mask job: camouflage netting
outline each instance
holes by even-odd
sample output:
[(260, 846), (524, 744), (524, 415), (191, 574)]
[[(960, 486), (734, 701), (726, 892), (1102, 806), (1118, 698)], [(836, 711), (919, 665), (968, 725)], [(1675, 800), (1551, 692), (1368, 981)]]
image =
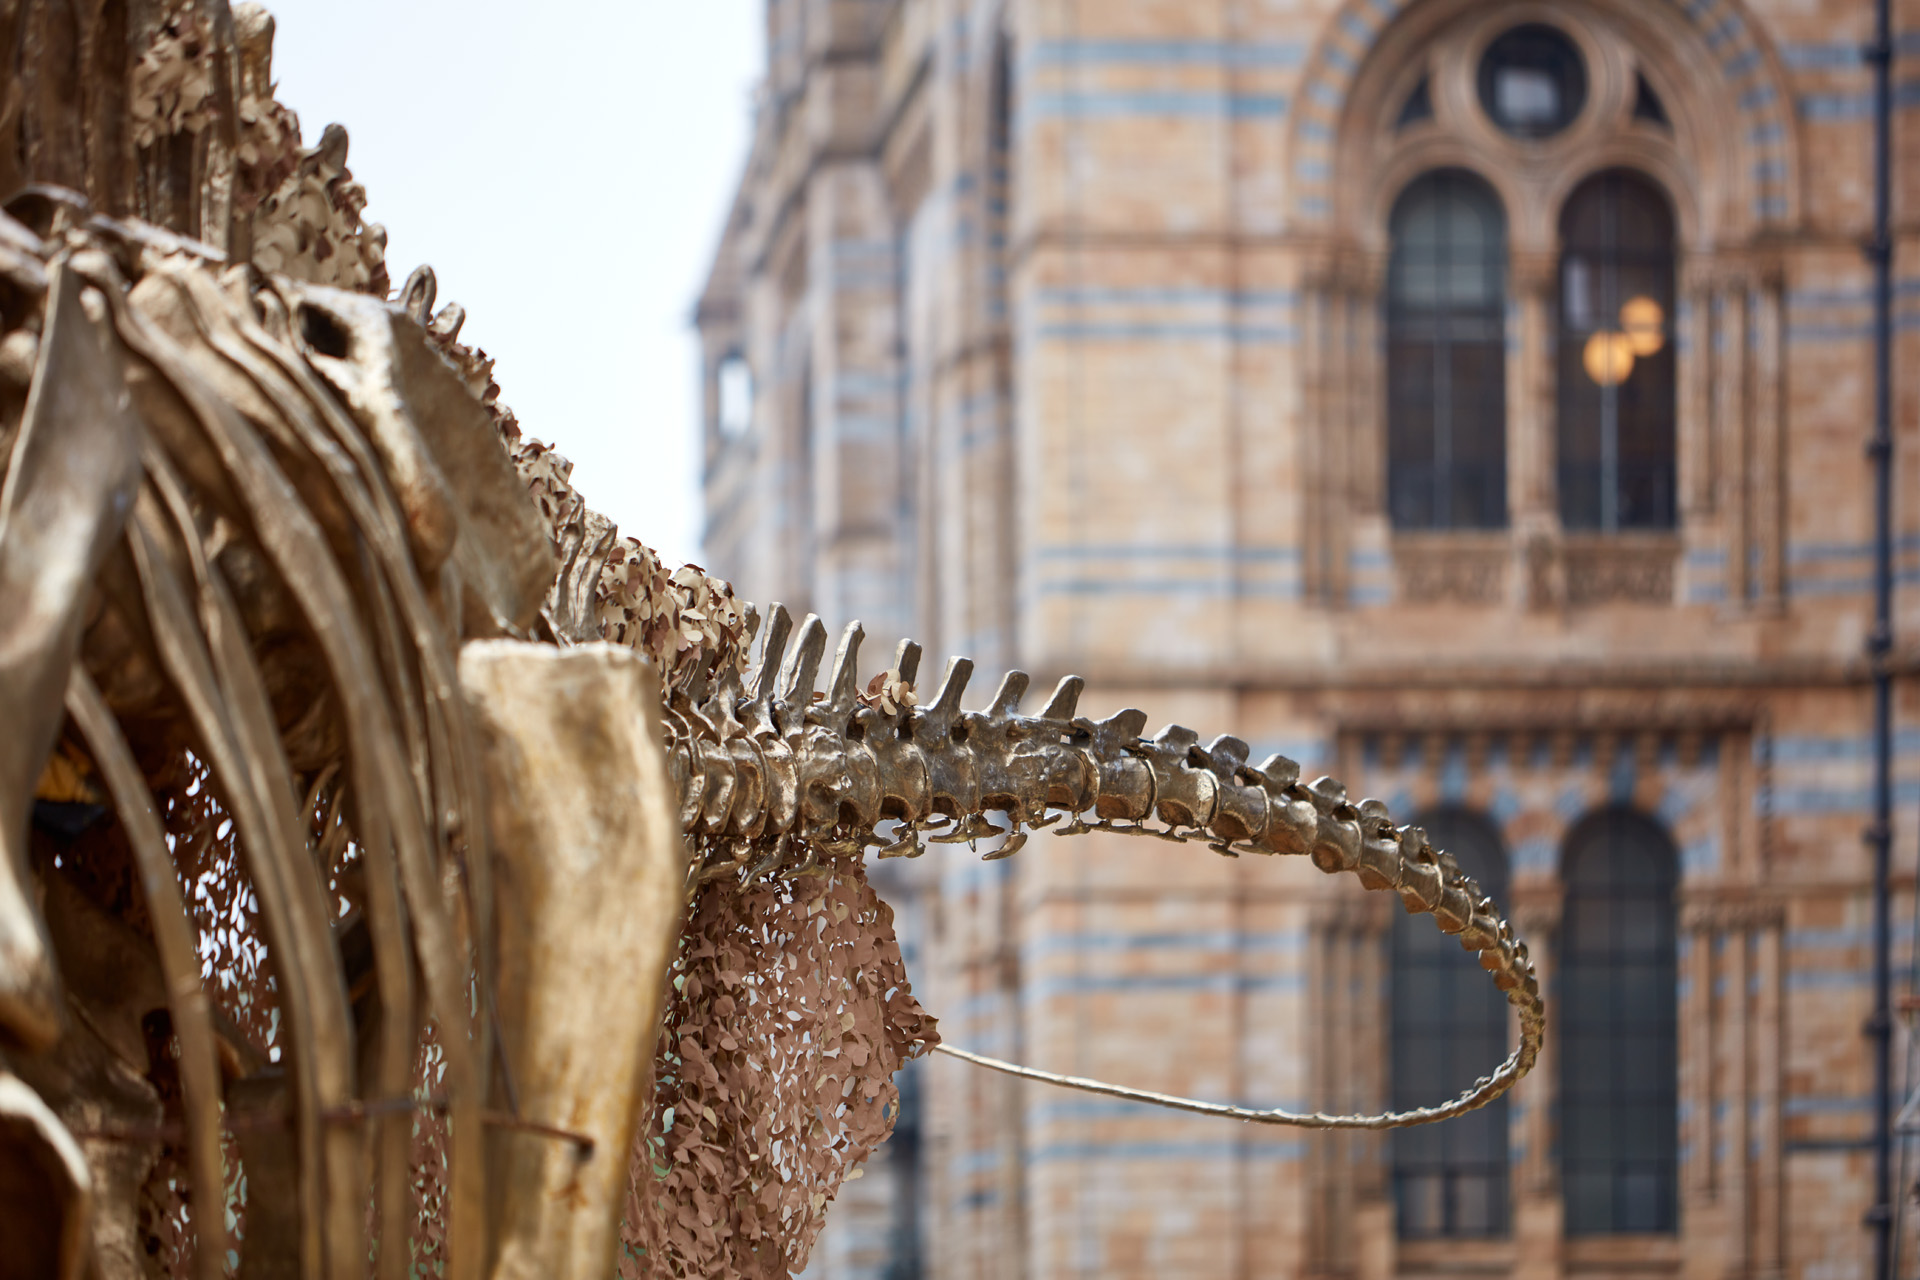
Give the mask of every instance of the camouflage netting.
[(782, 883), (729, 878), (705, 886), (684, 932), (658, 1058), (653, 1121), (633, 1153), (633, 1186), (623, 1224), (622, 1277), (782, 1277), (802, 1269), (838, 1187), (891, 1131), (900, 1105), (893, 1073), (937, 1042), (934, 1024), (909, 991), (889, 907), (876, 896), (856, 859), (822, 863), (817, 874)]
[[(821, 862), (807, 875), (776, 881), (741, 873), (707, 880), (695, 898), (675, 964), (656, 1065), (654, 1112), (632, 1155), (633, 1185), (623, 1223), (622, 1276), (783, 1277), (801, 1270), (839, 1186), (892, 1131), (900, 1099), (892, 1076), (939, 1041), (933, 1021), (912, 997), (889, 909), (874, 893), (857, 856)], [(649, 653), (669, 678), (688, 665), (738, 662), (746, 647), (744, 614), (728, 585), (689, 565), (668, 575), (653, 550), (619, 535), (571, 489), (571, 464), (539, 442), (522, 440), (509, 412), (495, 410), (518, 466), (555, 530), (555, 545), (563, 560), (586, 544), (601, 566), (579, 575), (593, 590), (583, 618), (601, 638)]]

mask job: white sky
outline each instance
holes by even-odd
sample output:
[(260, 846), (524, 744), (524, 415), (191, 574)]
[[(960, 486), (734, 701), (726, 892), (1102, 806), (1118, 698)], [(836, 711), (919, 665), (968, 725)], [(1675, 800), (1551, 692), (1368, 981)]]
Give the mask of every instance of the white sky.
[(763, 62), (762, 0), (581, 0), (560, 6), (512, 0), (264, 0), (276, 18), (275, 71), (281, 101), (298, 112), (309, 145), (329, 122), (341, 122), (350, 134), (349, 167), (370, 194), (367, 216), (389, 230), (388, 267), (396, 288), (418, 263), (431, 263), (439, 280), (438, 306), (458, 300), (469, 314), (461, 336), (496, 357), (496, 378), (527, 433), (551, 442), (575, 463), (574, 480), (590, 504), (674, 563), (699, 559), (698, 356), (689, 321), (748, 143), (751, 86)]

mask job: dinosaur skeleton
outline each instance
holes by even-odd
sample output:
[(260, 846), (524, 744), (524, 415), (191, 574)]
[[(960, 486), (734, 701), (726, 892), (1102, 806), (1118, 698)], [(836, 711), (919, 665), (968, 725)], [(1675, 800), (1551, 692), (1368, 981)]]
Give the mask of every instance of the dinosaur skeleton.
[[(1461, 1096), (1441, 1106), (1369, 1116), (1298, 1115), (1154, 1097), (1182, 1109), (1318, 1128), (1385, 1128), (1438, 1121), (1486, 1104), (1533, 1066), (1544, 1024), (1541, 1000), (1525, 945), (1449, 853), (1432, 849), (1419, 827), (1396, 827), (1382, 801), (1349, 802), (1345, 787), (1329, 776), (1302, 785), (1298, 763), (1277, 754), (1253, 766), (1246, 742), (1224, 734), (1203, 747), (1195, 731), (1175, 724), (1144, 740), (1145, 712), (1129, 708), (1098, 722), (1075, 715), (1085, 681), (1067, 676), (1037, 716), (1018, 713), (1030, 676), (1010, 670), (983, 712), (961, 709), (974, 664), (955, 657), (930, 703), (885, 695), (889, 686), (911, 693), (922, 655), (918, 643), (901, 641), (889, 669), (862, 685), (857, 673), (863, 630), (857, 621), (843, 632), (822, 702), (813, 700), (828, 637), (821, 620), (809, 614), (788, 653), (792, 619), (778, 604), (771, 611), (758, 662), (747, 675), (729, 661), (689, 667), (668, 691), (669, 769), (681, 798), (680, 825), (703, 849), (692, 880), (737, 874), (806, 873), (821, 854), (875, 850), (879, 857), (918, 856), (931, 844), (969, 843), (1005, 835), (990, 860), (1016, 855), (1036, 828), (1070, 836), (1099, 831), (1205, 843), (1218, 854), (1306, 855), (1323, 873), (1351, 872), (1368, 890), (1395, 890), (1409, 913), (1432, 913), (1441, 932), (1458, 936), (1518, 1012), (1522, 1039), (1505, 1063)], [(1147, 1096), (1096, 1082), (1074, 1082), (1127, 1096)], [(969, 1060), (1009, 1070), (1011, 1065), (960, 1052)], [(1005, 814), (1011, 828), (998, 827), (987, 814)]]
[[(895, 1068), (938, 1040), (908, 989), (887, 910), (864, 881), (863, 861), (996, 837), (995, 858), (1014, 855), (1036, 829), (1200, 841), (1222, 854), (1300, 855), (1400, 900), (1461, 940), (1518, 1012), (1520, 1044), (1494, 1072), (1442, 1106), (1366, 1117), (1254, 1111), (1052, 1075), (940, 1046), (991, 1068), (1209, 1114), (1319, 1128), (1383, 1128), (1441, 1120), (1497, 1098), (1535, 1063), (1543, 1008), (1525, 946), (1449, 856), (1328, 778), (1302, 784), (1295, 763), (1174, 726), (1143, 739), (1144, 712), (1082, 718), (1076, 677), (1025, 716), (1026, 674), (1009, 672), (983, 711), (961, 707), (972, 664), (956, 658), (924, 702), (915, 643), (863, 684), (855, 623), (817, 693), (829, 636), (819, 619), (753, 613), (697, 568), (670, 573), (574, 494), (564, 460), (521, 434), (424, 268), (388, 304), (378, 228), (361, 227), (340, 130), (306, 153), (269, 90), (270, 21), (256, 8), (134, 5), (152, 38), (121, 100), (98, 94), (86, 111), (132, 114), (142, 176), (136, 200), (107, 173), (88, 192), (19, 184), (0, 160), (0, 721), (0, 1172), (34, 1195), (0, 1199), (1, 1274), (223, 1274), (230, 1242), (246, 1275), (403, 1276), (415, 1249), (441, 1249), (447, 1276), (606, 1275), (624, 1242), (623, 1274), (785, 1274), (799, 1269), (833, 1190), (891, 1126)], [(35, 94), (27, 138), (123, 138), (92, 117), (63, 132), (58, 95)], [(416, 1177), (418, 1120), (461, 1156)], [(620, 1001), (581, 991), (584, 973), (621, 975)], [(62, 166), (27, 149), (25, 175)], [(157, 1218), (184, 1237), (166, 1253)]]

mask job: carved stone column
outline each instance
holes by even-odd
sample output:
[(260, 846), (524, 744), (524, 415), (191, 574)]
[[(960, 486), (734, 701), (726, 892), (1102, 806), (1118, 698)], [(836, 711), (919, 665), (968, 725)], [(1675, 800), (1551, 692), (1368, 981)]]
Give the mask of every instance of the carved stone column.
[(1754, 1071), (1755, 1101), (1752, 1139), (1757, 1156), (1754, 1174), (1751, 1257), (1753, 1274), (1760, 1280), (1779, 1280), (1786, 1272), (1784, 1131), (1784, 1091), (1785, 1030), (1783, 1017), (1785, 968), (1784, 947), (1785, 912), (1774, 905), (1756, 918)]
[(1683, 603), (1714, 599), (1726, 592), (1724, 531), (1719, 516), (1717, 484), (1718, 456), (1716, 429), (1714, 314), (1715, 310), (1714, 265), (1710, 259), (1687, 259), (1681, 271), (1677, 325), (1678, 369), (1676, 448), (1679, 523), (1682, 547), (1675, 598)]
[(1325, 456), (1328, 394), (1329, 284), (1325, 267), (1311, 268), (1302, 279), (1300, 303), (1300, 409), (1297, 434), (1300, 529), (1301, 587), (1303, 601), (1313, 604), (1324, 599), (1327, 568), (1325, 489)]
[[(1531, 1075), (1513, 1097), (1511, 1147), (1515, 1154), (1512, 1167), (1515, 1255), (1513, 1275), (1535, 1280), (1559, 1280), (1564, 1268), (1564, 1209), (1553, 1150), (1552, 1118), (1558, 1097), (1557, 1035), (1550, 1021), (1542, 1050)], [(1557, 881), (1514, 890), (1513, 920), (1516, 932), (1526, 938), (1539, 982), (1547, 989), (1553, 981), (1555, 952), (1563, 906), (1563, 888)]]
[(1717, 949), (1722, 939), (1721, 922), (1714, 903), (1698, 903), (1683, 911), (1680, 966), (1682, 992), (1678, 1043), (1681, 1108), (1681, 1221), (1685, 1250), (1699, 1276), (1722, 1276), (1729, 1265), (1726, 1174), (1718, 1118), (1727, 1102), (1720, 1063), (1725, 1053), (1725, 1039), (1718, 1015), (1722, 1001), (1717, 994)]
[[(1335, 1091), (1341, 1065), (1337, 1043), (1342, 1033), (1344, 967), (1338, 944), (1337, 910), (1331, 902), (1321, 901), (1312, 907), (1308, 932), (1308, 1024), (1316, 1034), (1308, 1059), (1308, 1093), (1316, 1106), (1331, 1110), (1338, 1106)], [(1343, 1222), (1337, 1222), (1335, 1189), (1338, 1167), (1333, 1133), (1318, 1133), (1307, 1136), (1306, 1174), (1303, 1191), (1308, 1228), (1305, 1249), (1310, 1273), (1324, 1273), (1337, 1268)]]
[(1749, 566), (1752, 526), (1749, 481), (1750, 446), (1747, 383), (1749, 336), (1748, 303), (1750, 288), (1747, 273), (1741, 268), (1723, 274), (1716, 289), (1713, 322), (1713, 431), (1716, 504), (1723, 514), (1726, 596), (1729, 607), (1744, 608), (1752, 593)]
[[(1381, 1029), (1388, 1015), (1377, 998), (1384, 985), (1386, 899), (1370, 900), (1324, 899), (1313, 906), (1310, 927), (1309, 1023), (1318, 1037), (1312, 1054), (1309, 1085), (1314, 1106), (1327, 1111), (1350, 1113), (1383, 1109), (1386, 1098), (1387, 1044)], [(1391, 1276), (1393, 1268), (1392, 1215), (1380, 1168), (1384, 1148), (1381, 1134), (1329, 1132), (1308, 1136), (1307, 1210), (1310, 1224), (1307, 1248), (1310, 1272)], [(1390, 1239), (1384, 1253), (1374, 1231), (1383, 1225)]]
[(1779, 1277), (1784, 1263), (1783, 1056), (1784, 913), (1777, 903), (1721, 895), (1747, 892), (1738, 886), (1689, 907), (1684, 922), (1683, 986), (1686, 994), (1680, 1013), (1681, 1085), (1686, 1122), (1681, 1137), (1687, 1161), (1682, 1171), (1684, 1249), (1697, 1274)]
[(1353, 378), (1355, 390), (1352, 423), (1351, 477), (1353, 514), (1359, 518), (1384, 522), (1386, 511), (1385, 483), (1386, 467), (1386, 374), (1381, 292), (1383, 288), (1386, 262), (1383, 255), (1356, 256), (1348, 274), (1353, 323)]
[(1524, 607), (1537, 610), (1558, 607), (1565, 600), (1565, 573), (1558, 508), (1556, 415), (1553, 400), (1555, 381), (1553, 362), (1554, 295), (1557, 261), (1553, 253), (1515, 251), (1512, 260), (1512, 290), (1516, 305), (1515, 331), (1509, 334), (1510, 359), (1507, 372), (1509, 490), (1518, 565), (1511, 579)]
[(1318, 481), (1321, 492), (1323, 599), (1329, 605), (1342, 605), (1349, 599), (1349, 528), (1355, 453), (1357, 381), (1354, 312), (1357, 305), (1345, 271), (1337, 271), (1328, 281), (1325, 296), (1326, 333), (1325, 338), (1324, 418), (1317, 426), (1321, 434), (1324, 465)]
[(1362, 385), (1379, 374), (1376, 359), (1361, 345), (1362, 313), (1372, 305), (1364, 296), (1355, 260), (1343, 250), (1329, 250), (1308, 265), (1302, 280), (1300, 511), (1303, 597), (1311, 603), (1336, 607), (1346, 602), (1349, 592), (1352, 515), (1366, 486), (1358, 479), (1363, 472), (1380, 470), (1382, 461), (1368, 458), (1367, 395)]
[(1710, 259), (1689, 260), (1681, 272), (1681, 296), (1678, 319), (1678, 407), (1676, 439), (1681, 523), (1690, 535), (1716, 513), (1716, 454), (1714, 434), (1714, 266)]
[(1776, 612), (1784, 607), (1787, 585), (1787, 445), (1785, 401), (1783, 391), (1784, 271), (1776, 260), (1758, 272), (1750, 302), (1751, 360), (1750, 397), (1751, 438), (1753, 450), (1750, 527), (1758, 554), (1754, 558), (1757, 575), (1750, 591), (1759, 608)]
[[(1388, 990), (1390, 905), (1383, 895), (1369, 895), (1366, 899), (1348, 902), (1353, 922), (1356, 1058), (1354, 1105), (1372, 1112), (1389, 1109), (1391, 1047), (1388, 1029), (1392, 1012), (1384, 993)], [(1353, 1226), (1358, 1244), (1355, 1260), (1355, 1280), (1389, 1280), (1397, 1272), (1397, 1237), (1394, 1206), (1388, 1170), (1390, 1134), (1358, 1133), (1351, 1135), (1350, 1164), (1354, 1188)]]
[(1727, 1152), (1722, 1172), (1721, 1197), (1727, 1230), (1728, 1264), (1742, 1275), (1746, 1269), (1751, 1216), (1749, 1144), (1752, 1051), (1751, 1046), (1751, 941), (1742, 919), (1726, 920), (1715, 936), (1715, 984), (1724, 983), (1721, 1016), (1724, 1027), (1720, 1060), (1715, 1064), (1720, 1080), (1720, 1094), (1726, 1103), (1725, 1109), (1716, 1108), (1716, 1119), (1721, 1122), (1714, 1136), (1716, 1147)]
[(1682, 1151), (1687, 1154), (1680, 1171), (1684, 1216), (1691, 1221), (1699, 1207), (1711, 1201), (1717, 1190), (1712, 1117), (1715, 1094), (1711, 1069), (1714, 1053), (1712, 1010), (1713, 969), (1711, 951), (1714, 937), (1710, 919), (1704, 913), (1690, 912), (1682, 924), (1679, 963), (1681, 991), (1678, 1045)]
[(1387, 457), (1386, 431), (1387, 377), (1382, 293), (1386, 266), (1385, 255), (1353, 253), (1347, 257), (1346, 276), (1352, 350), (1348, 373), (1352, 387), (1348, 431), (1348, 481), (1350, 497), (1344, 520), (1344, 557), (1346, 564), (1371, 566), (1356, 574), (1349, 569), (1346, 589), (1350, 596), (1360, 589), (1389, 589), (1392, 548), (1386, 491)]

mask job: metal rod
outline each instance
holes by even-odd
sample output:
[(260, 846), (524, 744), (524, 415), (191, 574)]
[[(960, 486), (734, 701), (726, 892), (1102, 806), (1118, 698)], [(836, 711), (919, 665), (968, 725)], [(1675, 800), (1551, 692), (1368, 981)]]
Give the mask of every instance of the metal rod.
[[(424, 1098), (394, 1098), (357, 1102), (321, 1110), (322, 1121), (334, 1124), (356, 1124), (382, 1116), (420, 1111), (443, 1115), (449, 1110), (449, 1099), (439, 1096)], [(185, 1126), (170, 1120), (157, 1125), (108, 1125), (70, 1130), (75, 1139), (120, 1143), (182, 1143), (185, 1139)], [(586, 1134), (525, 1119), (504, 1112), (485, 1110), (481, 1114), (485, 1126), (530, 1134), (572, 1143), (582, 1160), (591, 1158), (596, 1150), (596, 1140)], [(282, 1130), (292, 1127), (291, 1117), (280, 1111), (228, 1112), (221, 1119), (222, 1128), (229, 1133)]]
[(1874, 623), (1867, 640), (1867, 654), (1873, 670), (1873, 818), (1866, 835), (1873, 855), (1873, 1012), (1864, 1030), (1873, 1050), (1874, 1098), (1873, 1198), (1865, 1221), (1873, 1236), (1876, 1280), (1893, 1280), (1892, 1128), (1891, 909), (1890, 870), (1892, 834), (1893, 675), (1889, 661), (1893, 638), (1891, 344), (1891, 85), (1891, 0), (1876, 0), (1874, 37), (1861, 51), (1873, 74), (1874, 112), (1874, 163), (1873, 232), (1864, 252), (1873, 266), (1874, 416), (1868, 453), (1873, 471), (1875, 531), (1874, 554)]
[[(979, 1054), (943, 1042), (933, 1045), (933, 1050), (978, 1066), (1022, 1079), (1194, 1113), (1269, 1125), (1299, 1127), (1319, 1130), (1380, 1131), (1441, 1122), (1488, 1104), (1498, 1095), (1482, 1087), (1439, 1106), (1367, 1115), (1344, 1115), (1296, 1112), (1278, 1108), (1262, 1109), (1206, 1101), (1082, 1077), (1059, 1074)], [(1483, 1077), (1480, 1084), (1488, 1085), (1491, 1079)]]

